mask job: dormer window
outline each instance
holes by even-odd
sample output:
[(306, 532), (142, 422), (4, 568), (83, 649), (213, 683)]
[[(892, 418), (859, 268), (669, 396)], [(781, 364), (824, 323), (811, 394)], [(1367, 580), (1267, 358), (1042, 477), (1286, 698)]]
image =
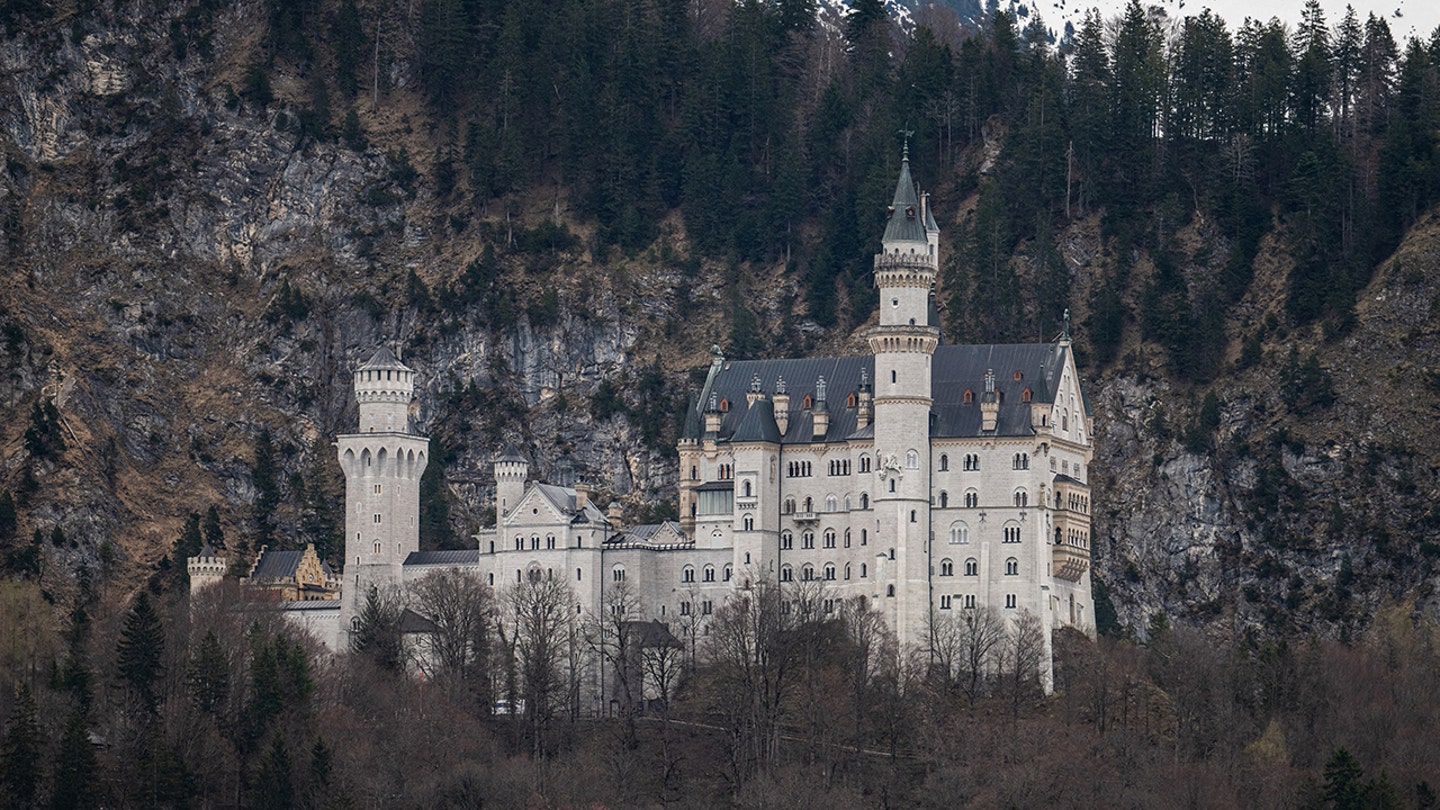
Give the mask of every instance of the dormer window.
[(730, 409), (730, 404), (727, 398), (722, 398), (719, 403), (719, 408), (718, 408), (721, 413), (727, 413)]
[(967, 388), (963, 394), (963, 404), (973, 404), (974, 400), (974, 394), (973, 390)]
[(1021, 371), (1017, 370), (1013, 372), (1013, 378), (1015, 381), (1019, 381), (1023, 379), (1023, 375)]
[(905, 209), (906, 218), (912, 220), (916, 218), (916, 210), (915, 206), (911, 205), (907, 205)]
[(1032, 402), (1033, 394), (1030, 388), (1027, 387), (1022, 390), (1021, 401), (1024, 403), (1028, 403)]
[(857, 398), (855, 393), (851, 392), (847, 397), (846, 402), (846, 408), (855, 408), (857, 405)]
[(813, 400), (811, 395), (806, 394), (802, 401), (802, 407), (807, 410), (811, 409), (813, 405)]

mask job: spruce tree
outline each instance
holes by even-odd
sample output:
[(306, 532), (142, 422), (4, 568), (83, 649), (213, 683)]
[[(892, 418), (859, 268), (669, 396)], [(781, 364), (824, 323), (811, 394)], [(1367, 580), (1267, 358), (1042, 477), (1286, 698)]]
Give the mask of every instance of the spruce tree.
[(288, 752), (278, 733), (273, 739), (272, 745), (262, 760), (256, 782), (254, 793), (254, 807), (264, 810), (289, 810), (294, 807), (294, 789)]
[(0, 491), (0, 540), (8, 540), (12, 538), (17, 528), (17, 513), (15, 501), (9, 490)]
[(257, 539), (260, 544), (269, 544), (273, 538), (274, 526), (274, 513), (279, 504), (279, 487), (277, 481), (273, 443), (271, 434), (267, 427), (257, 438), (254, 447), (254, 465), (252, 469), (252, 482), (257, 492), (255, 504), (255, 515), (257, 523)]
[(223, 550), (225, 546), (224, 534), (219, 518), (217, 505), (212, 504), (207, 510), (202, 527), (205, 543), (210, 544), (215, 550)]
[(99, 795), (96, 788), (99, 766), (84, 715), (77, 711), (71, 715), (57, 751), (54, 772), (55, 785), (50, 805), (55, 810), (70, 810), (74, 808), (90, 808), (98, 806)]
[(190, 664), (187, 680), (192, 700), (201, 711), (220, 720), (229, 696), (229, 668), (217, 636), (213, 630), (208, 630)]
[(28, 687), (23, 682), (15, 687), (15, 701), (9, 726), (0, 745), (0, 784), (5, 785), (5, 792), (15, 808), (27, 808), (36, 805), (41, 777), (40, 762), (44, 739), (39, 725), (37, 707)]
[(136, 693), (147, 712), (154, 715), (157, 705), (156, 684), (163, 670), (164, 634), (161, 622), (146, 592), (142, 591), (136, 597), (131, 610), (125, 620), (117, 647), (117, 665), (121, 681)]

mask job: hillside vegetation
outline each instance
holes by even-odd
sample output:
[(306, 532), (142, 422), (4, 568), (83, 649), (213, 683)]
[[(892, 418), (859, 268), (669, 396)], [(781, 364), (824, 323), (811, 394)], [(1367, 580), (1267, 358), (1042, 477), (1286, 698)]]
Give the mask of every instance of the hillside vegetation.
[(424, 380), (420, 420), (438, 444), (426, 485), (424, 544), (455, 547), (487, 519), (488, 461), (506, 439), (520, 443), (544, 475), (588, 478), (640, 519), (673, 510), (675, 419), (712, 342), (734, 356), (863, 351), (855, 336), (875, 304), (868, 268), (906, 132), (915, 175), (931, 188), (943, 231), (942, 322), (950, 340), (1052, 339), (1071, 310), (1097, 420), (1095, 572), (1114, 611), (1106, 632), (1143, 635), (1158, 617), (1240, 639), (1355, 634), (1388, 598), (1430, 611), (1440, 534), (1434, 433), (1436, 272), (1440, 39), (1395, 43), (1382, 18), (1325, 20), (1313, 2), (1294, 24), (1252, 22), (1234, 31), (1209, 13), (1174, 25), (1134, 5), (1112, 22), (1091, 17), (1070, 41), (1047, 42), (1043, 21), (996, 14), (977, 32), (930, 8), (902, 35), (877, 2), (856, 2), (847, 16), (817, 15), (813, 2), (506, 2), (499, 0), (70, 3), (6, 3), (0, 78), (0, 322), (4, 404), (0, 534), (8, 576), (37, 580), (49, 598), (69, 606), (95, 581), (119, 594), (171, 584), (187, 515), (205, 515), (242, 562), (264, 543), (338, 549), (339, 491), (327, 439), (351, 424), (349, 370), (380, 342), (393, 343)]

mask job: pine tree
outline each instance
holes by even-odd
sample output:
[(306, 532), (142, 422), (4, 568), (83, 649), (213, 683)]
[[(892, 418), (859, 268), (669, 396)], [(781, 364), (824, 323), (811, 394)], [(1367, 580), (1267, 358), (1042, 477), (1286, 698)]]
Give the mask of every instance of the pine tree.
[(208, 630), (190, 664), (187, 681), (192, 699), (201, 711), (220, 720), (225, 709), (229, 695), (229, 667), (218, 639), (213, 630)]
[(10, 802), (17, 808), (33, 807), (37, 802), (41, 777), (40, 761), (45, 742), (39, 723), (37, 707), (28, 687), (22, 682), (15, 687), (15, 699), (9, 727), (0, 745), (0, 784), (4, 785)]
[(294, 807), (294, 791), (289, 754), (281, 737), (277, 734), (274, 738), (271, 747), (262, 760), (254, 789), (254, 806), (263, 810), (289, 810)]
[(17, 528), (17, 511), (15, 502), (9, 490), (0, 491), (0, 540), (8, 540), (12, 538)]
[(206, 512), (202, 526), (204, 541), (218, 551), (225, 549), (225, 542), (223, 530), (218, 513), (217, 505), (212, 504)]
[(57, 752), (54, 770), (54, 786), (50, 806), (56, 810), (66, 810), (97, 807), (99, 798), (97, 789), (99, 766), (84, 715), (77, 711), (69, 718)]
[(252, 470), (252, 481), (257, 493), (255, 504), (255, 512), (257, 523), (257, 541), (261, 544), (269, 544), (273, 539), (275, 511), (279, 504), (280, 493), (277, 481), (273, 442), (269, 428), (263, 430), (256, 440), (254, 448), (254, 464)]
[(136, 693), (147, 712), (154, 714), (157, 708), (156, 684), (163, 671), (164, 631), (160, 620), (146, 592), (142, 591), (136, 597), (131, 610), (125, 620), (117, 647), (117, 663), (120, 680)]
[(202, 549), (204, 543), (199, 514), (191, 511), (187, 517), (181, 533), (173, 545), (171, 564), (171, 574), (176, 584), (183, 588), (189, 584), (188, 559), (197, 556)]

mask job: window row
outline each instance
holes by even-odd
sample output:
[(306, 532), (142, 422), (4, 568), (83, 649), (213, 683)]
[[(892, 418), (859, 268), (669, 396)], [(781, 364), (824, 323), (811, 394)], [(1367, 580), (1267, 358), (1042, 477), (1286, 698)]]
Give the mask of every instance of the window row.
[[(832, 549), (837, 547), (837, 532), (833, 529), (825, 529), (822, 538), (824, 548)], [(792, 550), (794, 546), (794, 535), (790, 530), (781, 531), (780, 542), (780, 550)], [(801, 549), (815, 549), (815, 532), (807, 530), (801, 533)], [(843, 547), (849, 549), (852, 545), (852, 539), (851, 530), (847, 528), (843, 533)], [(860, 531), (860, 546), (867, 546), (868, 536), (867, 529), (863, 528)]]
[[(807, 563), (801, 566), (799, 579), (806, 582), (819, 580), (828, 581), (837, 581), (837, 566), (832, 563), (826, 563), (821, 567), (818, 577), (815, 566)], [(781, 565), (780, 574), (780, 582), (795, 582), (795, 571), (790, 564)], [(847, 581), (852, 579), (852, 567), (850, 563), (846, 563), (839, 571), (840, 576)], [(866, 563), (860, 563), (859, 568), (859, 578), (868, 578), (868, 568)]]
[(792, 461), (787, 463), (787, 477), (793, 478), (798, 477), (812, 477), (812, 462), (806, 461)]
[[(557, 538), (552, 534), (546, 536), (544, 540), (545, 544), (544, 548), (548, 550), (552, 550), (557, 548)], [(532, 535), (529, 541), (529, 550), (539, 550), (541, 547), (541, 539), (539, 535)], [(525, 546), (525, 537), (517, 535), (514, 540), (514, 546), (515, 550), (524, 550)], [(577, 546), (579, 545), (579, 541), (577, 537)]]
[[(682, 583), (694, 583), (696, 579), (696, 568), (692, 565), (686, 565), (682, 570), (681, 579)], [(706, 564), (701, 571), (703, 582), (712, 583), (716, 581), (716, 566)], [(728, 564), (723, 567), (723, 582), (730, 582), (732, 575), (732, 566)]]
[[(967, 594), (965, 595), (940, 595), (940, 610), (948, 610), (955, 606), (964, 609), (973, 609), (977, 607), (976, 596)], [(1005, 609), (1015, 609), (1017, 605), (1017, 595), (1008, 593), (1005, 597)]]
[(829, 476), (847, 476), (851, 474), (851, 461), (848, 459), (833, 459), (828, 462)]
[[(963, 575), (969, 577), (978, 576), (978, 560), (970, 557), (963, 562)], [(939, 568), (939, 576), (946, 577), (955, 576), (955, 563), (947, 558), (941, 560)], [(1005, 576), (1019, 576), (1019, 562), (1017, 558), (1012, 557), (1006, 559), (1004, 564)]]

